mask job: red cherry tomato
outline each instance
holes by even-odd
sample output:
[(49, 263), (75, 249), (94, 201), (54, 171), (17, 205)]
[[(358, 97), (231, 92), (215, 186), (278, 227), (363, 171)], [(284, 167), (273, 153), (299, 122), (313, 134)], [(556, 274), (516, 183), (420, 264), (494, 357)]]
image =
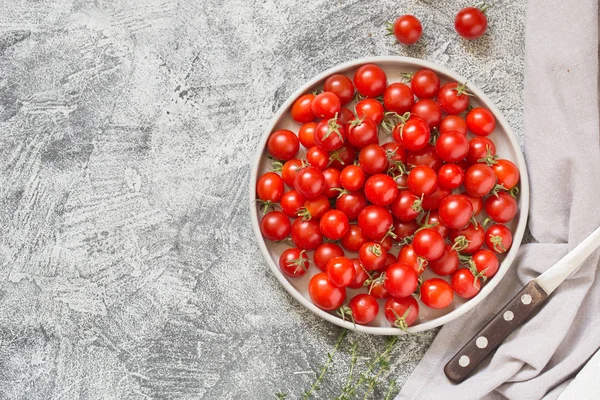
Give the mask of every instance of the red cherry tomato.
[(326, 273), (321, 272), (313, 276), (310, 281), (308, 287), (309, 295), (314, 304), (318, 307), (324, 310), (334, 310), (340, 307), (344, 302), (346, 298), (346, 293), (345, 288), (341, 288), (334, 285), (328, 278)]
[(383, 105), (377, 100), (372, 98), (368, 98), (358, 102), (356, 106), (356, 115), (360, 118), (365, 118), (369, 119), (378, 125), (383, 121), (385, 112)]
[(298, 217), (299, 208), (303, 207), (305, 200), (304, 196), (303, 196), (295, 190), (291, 190), (283, 194), (280, 200), (280, 204), (283, 213), (290, 217), (294, 218)]
[(478, 136), (487, 136), (491, 134), (494, 130), (496, 125), (495, 116), (488, 110), (483, 108), (474, 108), (467, 114), (466, 121), (468, 129), (474, 134)]
[(309, 268), (309, 261), (305, 251), (301, 250), (297, 248), (287, 248), (281, 255), (279, 259), (279, 265), (282, 272), (287, 276), (293, 278), (297, 278), (303, 276)]
[(442, 119), (440, 123), (439, 130), (440, 134), (445, 132), (454, 131), (459, 132), (466, 135), (467, 133), (467, 128), (466, 121), (462, 117), (455, 115), (448, 115)]
[(340, 179), (340, 175), (341, 175), (339, 170), (334, 168), (327, 168), (322, 171), (325, 181), (325, 188), (323, 193), (326, 197), (331, 198), (337, 197), (340, 193), (341, 187)]
[(410, 221), (414, 220), (419, 214), (422, 209), (419, 204), (420, 202), (415, 205), (415, 201), (419, 200), (419, 197), (414, 195), (408, 190), (401, 190), (398, 194), (394, 200), (390, 205), (390, 210), (394, 216), (401, 221)]
[(518, 169), (515, 164), (508, 160), (503, 159), (499, 159), (492, 167), (497, 177), (498, 184), (502, 185), (507, 190), (509, 190), (516, 186), (520, 178), (520, 174)]
[(387, 251), (380, 244), (373, 242), (365, 242), (359, 250), (359, 259), (363, 267), (368, 271), (379, 270), (385, 265), (387, 255)]
[(406, 163), (413, 166), (422, 165), (426, 165), (433, 169), (436, 173), (441, 167), (443, 165), (443, 161), (439, 157), (434, 146), (428, 144), (420, 150), (408, 152)]
[(316, 219), (320, 219), (326, 212), (330, 210), (331, 206), (328, 198), (324, 195), (320, 195), (315, 198), (305, 200), (304, 205), (298, 212), (298, 215), (306, 220), (308, 220), (312, 218)]
[(320, 229), (323, 235), (329, 239), (334, 240), (338, 240), (342, 238), (349, 229), (349, 224), (348, 217), (342, 212), (338, 210), (330, 210), (325, 213), (320, 220)]
[(348, 307), (351, 311), (352, 318), (354, 322), (358, 324), (365, 325), (371, 323), (376, 317), (379, 311), (379, 305), (375, 297), (367, 294), (362, 293), (357, 295), (352, 298), (348, 304)]
[(459, 132), (445, 132), (438, 137), (435, 147), (438, 155), (443, 161), (451, 163), (453, 162), (457, 162), (465, 158), (469, 150), (469, 143), (467, 137), (463, 134)]
[(273, 172), (267, 172), (258, 179), (256, 189), (257, 193), (257, 197), (261, 200), (265, 201), (278, 202), (283, 195), (284, 191), (284, 182), (282, 178), (277, 174)]
[(405, 331), (409, 326), (413, 325), (417, 318), (419, 313), (419, 307), (418, 303), (413, 296), (410, 296), (405, 298), (389, 298), (384, 305), (385, 315), (386, 319), (394, 326)]
[(325, 272), (326, 270), (327, 264), (330, 260), (335, 258), (344, 256), (344, 252), (342, 248), (338, 245), (334, 243), (323, 243), (318, 246), (315, 250), (313, 255), (313, 259), (314, 263), (321, 271)]
[(462, 195), (458, 194), (453, 194), (446, 197), (441, 203), (438, 211), (439, 213), (440, 221), (445, 225), (451, 229), (460, 229), (466, 226), (469, 222), (473, 214), (473, 207), (469, 199)]
[(313, 100), (311, 104), (311, 109), (314, 115), (318, 118), (324, 119), (328, 119), (332, 118), (341, 111), (341, 102), (339, 97), (334, 93), (325, 91), (317, 95)]
[(462, 193), (460, 193), (464, 196), (469, 199), (473, 207), (473, 215), (479, 215), (482, 210), (484, 205), (483, 200), (482, 198), (477, 196), (473, 196), (466, 192)]
[(431, 210), (435, 210), (439, 208), (443, 200), (453, 192), (451, 190), (445, 189), (439, 187), (430, 195), (424, 195), (421, 205), (423, 209), (427, 211)]
[(338, 117), (338, 121), (341, 125), (345, 125), (346, 124), (350, 121), (356, 118), (356, 116), (353, 111), (348, 108), (344, 107), (345, 108), (342, 108)]
[(295, 179), (297, 172), (302, 166), (302, 161), (298, 159), (292, 159), (287, 161), (286, 161), (282, 167), (281, 171), (281, 175), (284, 181), (288, 186), (293, 187)]
[(378, 66), (374, 64), (365, 64), (357, 69), (354, 75), (354, 84), (358, 92), (362, 95), (368, 97), (377, 97), (383, 93), (387, 84), (387, 77), (384, 71)]
[(309, 164), (321, 170), (325, 169), (329, 161), (329, 153), (325, 150), (317, 146), (315, 146), (308, 149), (306, 154), (306, 158)]
[(341, 243), (344, 248), (350, 251), (355, 251), (353, 252), (359, 251), (360, 247), (367, 241), (367, 238), (362, 234), (362, 230), (356, 225), (350, 225), (350, 226), (347, 232), (341, 240)]
[(291, 225), (289, 219), (286, 215), (281, 212), (277, 211), (271, 211), (264, 216), (260, 222), (260, 226), (261, 232), (265, 238), (274, 241), (280, 241), (286, 238), (290, 233), (291, 229)]
[(373, 296), (378, 299), (385, 299), (389, 297), (390, 297), (390, 295), (387, 291), (384, 286), (384, 283), (380, 280), (376, 280), (381, 276), (378, 274), (374, 274), (372, 282), (369, 287), (369, 294)]
[(435, 98), (439, 90), (440, 86), (440, 80), (438, 75), (434, 71), (427, 69), (422, 69), (413, 74), (411, 82), (411, 88), (415, 96), (421, 99), (431, 99)]
[(506, 192), (502, 191), (493, 196), (489, 196), (485, 202), (485, 211), (492, 220), (497, 223), (505, 223), (511, 220), (516, 216), (518, 207), (515, 199), (509, 194)]
[(473, 7), (468, 7), (459, 11), (455, 19), (455, 29), (460, 36), (466, 39), (472, 40), (481, 37), (485, 32), (487, 28), (487, 18), (485, 14), (481, 9)]
[(351, 121), (346, 127), (346, 139), (351, 145), (357, 148), (362, 148), (370, 144), (378, 144), (378, 129), (376, 124), (370, 118), (365, 118)]
[(339, 123), (335, 117), (330, 119), (321, 121), (315, 129), (314, 135), (314, 139), (317, 146), (327, 151), (332, 151), (337, 150), (343, 147), (345, 139), (345, 127)]
[(451, 286), (445, 281), (439, 278), (431, 278), (422, 283), (421, 290), (421, 300), (428, 307), (436, 309), (444, 308), (450, 305), (453, 300), (453, 291)]
[(465, 87), (455, 82), (445, 84), (441, 87), (437, 97), (443, 111), (447, 114), (454, 115), (462, 113), (468, 108), (469, 102), (469, 96), (464, 93)]
[(355, 191), (357, 192), (343, 193), (336, 199), (335, 207), (346, 215), (349, 221), (353, 221), (357, 219), (360, 212), (368, 205), (367, 199), (362, 191)]
[(483, 137), (475, 137), (469, 141), (469, 150), (466, 159), (469, 164), (475, 164), (485, 159), (487, 155), (494, 156), (496, 153), (496, 149), (495, 145), (489, 138)]
[(340, 182), (342, 186), (347, 190), (352, 191), (356, 191), (360, 189), (364, 186), (366, 180), (366, 176), (363, 170), (360, 166), (352, 165), (348, 165), (341, 171), (340, 176)]
[(387, 270), (387, 268), (394, 264), (398, 262), (398, 260), (396, 256), (389, 252), (391, 249), (391, 247), (383, 246), (383, 242), (387, 242), (389, 240), (393, 245), (393, 242), (390, 237), (386, 237), (386, 239), (382, 242), (382, 248), (385, 248), (388, 252), (386, 256), (386, 261), (383, 270)]
[(324, 83), (324, 91), (334, 93), (340, 100), (342, 105), (349, 103), (354, 97), (354, 85), (351, 79), (346, 76), (342, 74), (334, 74), (326, 79)]
[(453, 274), (457, 270), (459, 266), (459, 262), (458, 253), (454, 250), (453, 250), (451, 245), (446, 244), (442, 256), (438, 259), (429, 261), (428, 264), (432, 271), (438, 275), (443, 276)]
[(383, 97), (384, 106), (387, 110), (401, 115), (411, 110), (414, 103), (414, 96), (410, 87), (403, 83), (397, 82), (391, 84), (385, 89)]
[(291, 110), (291, 114), (293, 119), (298, 122), (303, 123), (307, 123), (315, 120), (315, 116), (312, 111), (311, 104), (316, 95), (310, 93), (300, 96), (293, 104)]
[(512, 244), (512, 235), (510, 231), (506, 226), (498, 224), (494, 224), (489, 227), (486, 232), (485, 241), (488, 248), (496, 253), (503, 253), (509, 250)]
[(416, 43), (420, 38), (422, 34), (422, 26), (419, 20), (415, 16), (411, 15), (403, 15), (397, 18), (392, 27), (391, 30), (395, 36), (398, 41), (403, 44), (408, 45)]
[(398, 255), (398, 261), (405, 264), (410, 265), (420, 276), (425, 270), (425, 266), (427, 265), (428, 261), (420, 257), (416, 254), (412, 245), (405, 245), (400, 251)]
[(389, 161), (402, 162), (402, 163), (406, 162), (407, 157), (406, 156), (406, 151), (396, 142), (386, 142), (381, 146), (386, 150), (386, 154)]
[(314, 250), (322, 243), (323, 237), (319, 227), (319, 222), (314, 220), (303, 220), (302, 218), (298, 218), (293, 222), (291, 230), (291, 239), (295, 246), (303, 250)]
[(408, 237), (414, 234), (419, 227), (419, 226), (415, 220), (406, 221), (396, 220), (394, 222), (394, 233), (396, 236), (395, 241), (399, 242)]
[(365, 173), (372, 175), (378, 174), (383, 172), (387, 168), (388, 164), (386, 153), (384, 148), (376, 144), (371, 144), (360, 150), (359, 156), (359, 163)]
[(347, 287), (354, 289), (358, 289), (363, 287), (365, 282), (369, 277), (367, 273), (360, 263), (357, 258), (353, 258), (352, 261), (354, 265), (355, 271), (355, 276), (354, 281)]
[(286, 161), (295, 157), (299, 150), (299, 141), (297, 136), (292, 131), (286, 130), (278, 130), (271, 134), (267, 142), (267, 148), (270, 154), (275, 158), (279, 160)]
[(398, 188), (394, 179), (387, 175), (383, 174), (377, 174), (368, 178), (365, 184), (364, 191), (367, 198), (373, 204), (380, 206), (386, 206), (393, 202), (398, 193)]
[(488, 279), (494, 276), (497, 272), (499, 268), (499, 261), (495, 253), (487, 249), (483, 249), (473, 254), (472, 259), (475, 266), (476, 270)]
[(339, 287), (346, 287), (354, 281), (355, 275), (355, 270), (353, 262), (349, 259), (345, 257), (337, 257), (332, 259), (327, 263), (326, 272), (329, 279), (332, 284)]
[(401, 145), (404, 149), (411, 151), (417, 151), (424, 148), (428, 143), (430, 139), (430, 128), (426, 121), (415, 117), (410, 119), (405, 123), (396, 125), (392, 133), (393, 139)]
[(456, 242), (457, 238), (462, 236), (468, 242), (467, 246), (460, 251), (466, 254), (472, 254), (479, 250), (484, 243), (485, 237), (484, 228), (480, 225), (478, 223), (476, 227), (472, 222), (465, 227), (461, 229), (451, 231), (450, 238), (452, 242)]
[(442, 237), (446, 238), (448, 236), (449, 230), (441, 221), (439, 217), (439, 215), (437, 211), (429, 211), (427, 215), (429, 216), (424, 220), (426, 224), (431, 226), (431, 228), (439, 232)]
[(439, 169), (438, 174), (438, 185), (443, 188), (451, 190), (457, 188), (461, 186), (464, 180), (464, 171), (458, 164), (449, 163), (444, 165)]
[(357, 152), (355, 148), (346, 142), (343, 148), (330, 152), (329, 162), (329, 166), (336, 169), (340, 170), (344, 168), (345, 166), (353, 164), (357, 156)]
[(362, 210), (358, 218), (358, 224), (365, 236), (372, 240), (381, 240), (386, 234), (393, 223), (393, 218), (389, 211), (385, 208), (373, 205), (369, 205)]
[(454, 291), (458, 295), (463, 298), (469, 299), (473, 297), (478, 294), (481, 288), (481, 285), (479, 281), (468, 268), (461, 268), (455, 272), (452, 276), (451, 281), (451, 286)]
[(408, 187), (410, 192), (414, 195), (419, 197), (422, 195), (428, 195), (433, 193), (437, 187), (437, 173), (431, 168), (424, 165), (418, 165), (411, 170), (408, 179)]
[(488, 194), (494, 188), (497, 179), (492, 168), (484, 164), (472, 164), (467, 170), (465, 174), (465, 180), (464, 185), (467, 192), (472, 195), (482, 197)]
[(325, 180), (323, 174), (319, 169), (312, 166), (305, 167), (298, 172), (294, 182), (294, 188), (307, 199), (312, 199), (318, 197), (322, 193), (325, 188)]
[(418, 284), (418, 276), (414, 269), (409, 265), (400, 262), (390, 266), (385, 272), (386, 276), (384, 282), (384, 287), (392, 297), (401, 298), (410, 296), (417, 288)]
[(426, 228), (416, 232), (412, 244), (413, 249), (417, 255), (426, 259), (427, 260), (435, 260), (439, 258), (443, 255), (445, 247), (444, 238), (439, 233), (439, 232), (431, 228)]
[(418, 101), (411, 107), (411, 114), (427, 122), (430, 129), (438, 128), (442, 119), (442, 110), (440, 106), (436, 101), (428, 99), (423, 99)]
[(298, 131), (298, 135), (300, 143), (307, 149), (317, 145), (316, 144), (314, 138), (314, 134), (317, 123), (315, 122), (309, 122), (302, 125)]

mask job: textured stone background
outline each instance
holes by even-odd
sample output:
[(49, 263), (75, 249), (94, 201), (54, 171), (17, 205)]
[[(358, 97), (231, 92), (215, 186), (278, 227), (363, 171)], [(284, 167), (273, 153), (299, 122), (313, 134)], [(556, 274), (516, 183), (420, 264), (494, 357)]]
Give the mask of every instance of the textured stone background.
[[(281, 389), (294, 398), (315, 379), (313, 372), (340, 333), (338, 329), (307, 312), (280, 288), (257, 249), (248, 214), (247, 185), (257, 141), (273, 114), (291, 92), (316, 73), (344, 61), (370, 55), (407, 55), (437, 62), (464, 75), (490, 95), (521, 136), (525, 0), (495, 1), (488, 35), (473, 43), (458, 39), (453, 29), (453, 15), (470, 1), (327, 0), (283, 1), (154, 0), (80, 1), (72, 0), (0, 1), (0, 298), (0, 399), (102, 399), (145, 398), (268, 399)], [(393, 349), (390, 376), (404, 383), (433, 338), (434, 332), (405, 339)], [(414, 13), (422, 19), (425, 33), (420, 43), (407, 49), (385, 36), (384, 22), (403, 13)], [(332, 398), (339, 392), (349, 356), (346, 341), (323, 385), (321, 398)], [(384, 347), (384, 338), (349, 335), (360, 344), (361, 363)]]

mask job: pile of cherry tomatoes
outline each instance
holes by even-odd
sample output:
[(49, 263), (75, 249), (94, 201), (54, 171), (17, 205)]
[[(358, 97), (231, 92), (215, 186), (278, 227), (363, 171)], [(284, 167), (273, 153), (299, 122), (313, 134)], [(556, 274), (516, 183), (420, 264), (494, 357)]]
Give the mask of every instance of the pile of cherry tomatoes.
[[(452, 304), (454, 295), (470, 299), (479, 292), (482, 284), (496, 273), (499, 267), (498, 254), (506, 252), (512, 245), (512, 233), (504, 224), (516, 217), (519, 170), (511, 161), (499, 158), (493, 141), (488, 137), (495, 129), (495, 117), (488, 109), (470, 106), (471, 95), (464, 84), (453, 82), (442, 83), (434, 71), (423, 69), (403, 76), (406, 82), (389, 83), (386, 73), (376, 64), (365, 64), (356, 69), (353, 78), (336, 73), (325, 80), (322, 91), (302, 95), (291, 105), (291, 115), (298, 124), (297, 132), (277, 129), (268, 138), (267, 147), (273, 170), (258, 177), (255, 193), (264, 213), (259, 225), (264, 238), (291, 245), (280, 255), (279, 264), (282, 272), (291, 279), (304, 276), (312, 264), (320, 271), (309, 280), (308, 291), (313, 304), (324, 310), (334, 311), (357, 324), (370, 324), (378, 314), (381, 300), (387, 320), (394, 326), (405, 329), (416, 321), (419, 313), (418, 297), (426, 307), (443, 308)], [(355, 295), (346, 303), (347, 289), (363, 288), (367, 291)], [(435, 277), (423, 281), (420, 275), (427, 269), (447, 280)]]

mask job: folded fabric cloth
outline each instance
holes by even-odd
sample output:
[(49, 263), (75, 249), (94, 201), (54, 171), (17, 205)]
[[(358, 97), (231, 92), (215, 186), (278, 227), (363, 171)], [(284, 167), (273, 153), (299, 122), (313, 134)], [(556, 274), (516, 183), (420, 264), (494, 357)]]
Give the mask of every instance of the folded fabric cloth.
[(596, 0), (565, 1), (561, 0), (530, 0), (528, 4), (526, 31), (524, 150), (530, 178), (531, 194), (529, 228), (536, 242), (523, 245), (512, 267), (488, 298), (464, 316), (443, 327), (423, 359), (396, 399), (501, 399), (556, 399), (600, 346), (600, 295), (599, 252), (594, 252), (578, 271), (558, 288), (541, 311), (522, 327), (513, 332), (494, 354), (488, 358), (470, 378), (458, 385), (450, 383), (442, 372), (447, 361), (529, 281), (550, 267), (600, 225), (600, 145), (598, 103), (598, 4)]

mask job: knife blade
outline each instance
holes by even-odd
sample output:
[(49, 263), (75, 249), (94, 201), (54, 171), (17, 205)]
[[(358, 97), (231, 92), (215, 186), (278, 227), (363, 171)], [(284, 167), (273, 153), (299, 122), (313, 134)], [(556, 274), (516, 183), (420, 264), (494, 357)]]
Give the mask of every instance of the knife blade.
[(524, 323), (542, 307), (547, 299), (562, 282), (578, 269), (581, 265), (600, 245), (600, 226), (559, 261), (539, 276), (533, 279), (511, 300), (506, 304), (504, 308), (471, 339), (465, 345), (445, 366), (444, 371), (449, 380), (455, 383), (459, 383), (466, 379), (487, 356), (508, 337), (511, 332)]

